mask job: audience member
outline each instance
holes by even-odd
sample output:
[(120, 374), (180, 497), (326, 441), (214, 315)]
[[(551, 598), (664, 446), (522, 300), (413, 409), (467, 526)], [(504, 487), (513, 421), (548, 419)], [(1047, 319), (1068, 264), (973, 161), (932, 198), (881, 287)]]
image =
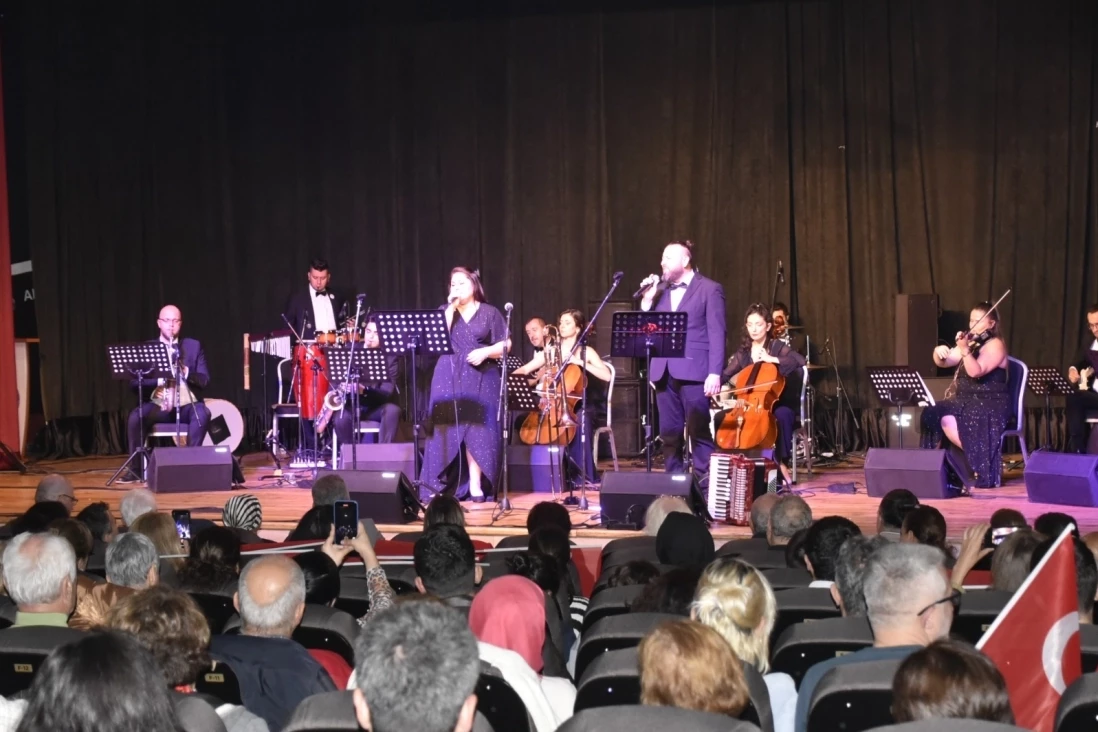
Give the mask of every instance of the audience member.
[(329, 532), (320, 550), (332, 559), (337, 567), (341, 566), (350, 553), (355, 552), (361, 557), (367, 584), (369, 608), (366, 614), (357, 621), (360, 625), (364, 625), (372, 615), (390, 606), (393, 601), (393, 591), (374, 551), (363, 521), (359, 521), (355, 537), (344, 539), (341, 544), (335, 544), (335, 526), (329, 526)]
[(1059, 512), (1048, 512), (1037, 517), (1033, 525), (1034, 530), (1042, 534), (1047, 538), (1056, 539), (1066, 528), (1070, 527), (1074, 536), (1080, 539), (1080, 533), (1078, 528), (1078, 524), (1075, 518), (1065, 513)]
[(867, 611), (864, 593), (864, 581), (868, 562), (873, 553), (887, 544), (890, 540), (879, 534), (871, 537), (856, 535), (847, 539), (840, 548), (835, 568), (835, 581), (831, 588), (832, 595), (843, 616), (866, 616)]
[(77, 501), (74, 488), (70, 480), (65, 476), (57, 474), (50, 474), (41, 479), (35, 491), (35, 503), (52, 502), (60, 503), (66, 510), (67, 514), (71, 514)]
[(905, 517), (901, 532), (901, 541), (907, 543), (916, 543), (937, 548), (943, 552), (947, 559), (947, 567), (952, 567), (953, 561), (953, 553), (947, 539), (947, 528), (945, 518), (938, 509), (930, 506), (923, 505), (909, 512)]
[(551, 558), (541, 554), (527, 551), (514, 554), (506, 559), (506, 564), (509, 574), (524, 577), (532, 581), (549, 595), (555, 597), (562, 583), (561, 576), (557, 563)]
[(656, 553), (660, 563), (681, 567), (691, 567), (701, 570), (715, 558), (715, 547), (711, 534), (703, 521), (693, 514), (673, 513), (666, 518), (657, 535), (656, 542)]
[(818, 684), (826, 672), (837, 666), (865, 661), (905, 658), (918, 649), (948, 635), (960, 593), (951, 589), (941, 550), (923, 545), (890, 543), (874, 552), (868, 560), (864, 585), (867, 613), (874, 637), (874, 646), (815, 664), (803, 677), (798, 694), (794, 727), (797, 732), (806, 732), (811, 699)]
[[(46, 533), (23, 533), (13, 538), (4, 549), (2, 562), (4, 582), (8, 594), (16, 604), (18, 610), (13, 628), (33, 626), (50, 626), (66, 628), (69, 616), (75, 608), (77, 571), (75, 556), (71, 544), (58, 536)], [(1, 637), (9, 631), (0, 631)]]
[(468, 616), (475, 592), (482, 579), (482, 568), (477, 566), (473, 544), (463, 527), (451, 524), (440, 524), (427, 531), (414, 545), (415, 585), (419, 592), (437, 597), (445, 604)]
[(938, 640), (908, 656), (899, 667), (893, 681), (892, 711), (895, 723), (933, 719), (975, 719), (1011, 725), (1015, 722), (1005, 681), (995, 664), (987, 657), (966, 643), (945, 638)]
[(183, 558), (178, 556), (189, 554), (189, 542), (178, 535), (175, 522), (169, 514), (154, 512), (148, 512), (138, 517), (130, 527), (130, 533), (140, 533), (150, 538), (162, 558), (160, 563), (161, 581), (170, 586), (175, 586), (177, 579), (176, 575), (183, 563)]
[(301, 568), (305, 583), (305, 601), (307, 605), (316, 605), (333, 607), (339, 596), (341, 587), (341, 580), (339, 568), (330, 556), (321, 551), (299, 553), (293, 558), (296, 564)]
[(813, 577), (812, 587), (831, 587), (835, 577), (835, 565), (840, 547), (849, 537), (862, 534), (858, 526), (843, 516), (827, 516), (815, 522), (807, 532), (804, 545), (806, 567)]
[(223, 508), (222, 517), (223, 525), (234, 533), (241, 545), (264, 543), (269, 543), (257, 534), (262, 524), (262, 506), (258, 498), (251, 494), (236, 494), (229, 498)]
[(115, 632), (81, 633), (79, 639), (55, 649), (37, 670), (28, 694), (28, 703), (18, 727), (19, 732), (129, 732), (136, 729), (145, 732), (178, 732), (181, 727), (162, 674), (149, 652), (130, 636)]
[(766, 533), (767, 542), (770, 547), (786, 547), (797, 532), (808, 529), (812, 524), (812, 516), (811, 509), (803, 498), (793, 495), (781, 496), (771, 510)]
[(111, 608), (123, 599), (136, 592), (157, 584), (159, 576), (159, 556), (151, 540), (140, 533), (135, 532), (122, 535), (108, 546), (106, 561), (106, 572), (107, 582), (96, 584), (87, 589), (78, 587), (77, 605), (69, 621), (70, 627), (85, 630), (103, 625)]
[(920, 506), (919, 499), (908, 489), (893, 489), (883, 496), (878, 507), (877, 518), (877, 533), (892, 541), (899, 541), (904, 519), (909, 512)]
[(449, 494), (438, 494), (428, 503), (424, 510), (423, 527), (425, 531), (442, 524), (449, 524), (464, 527), (465, 523), (464, 510), (458, 500)]
[(1042, 535), (1028, 528), (1023, 528), (1005, 538), (993, 552), (991, 565), (992, 589), (1014, 593), (1020, 587), (1030, 572), (1030, 562), (1034, 551), (1043, 539)]
[(11, 536), (27, 533), (38, 533), (46, 531), (53, 522), (69, 518), (69, 512), (62, 503), (46, 501), (33, 504), (20, 516), (14, 519), (8, 526)]
[(314, 483), (311, 490), (314, 507), (333, 506), (335, 502), (350, 500), (349, 490), (343, 478), (336, 473), (329, 473), (318, 478)]
[(748, 705), (749, 695), (742, 664), (724, 638), (711, 628), (690, 619), (665, 622), (647, 634), (640, 644), (638, 652), (642, 705), (667, 706), (738, 717)]
[(769, 673), (769, 649), (770, 637), (777, 615), (777, 605), (774, 593), (768, 581), (756, 568), (738, 559), (726, 557), (715, 560), (702, 573), (691, 609), (692, 618), (713, 629), (723, 637), (739, 659), (755, 668), (763, 677), (769, 693), (775, 732), (787, 732), (791, 730), (797, 695), (794, 681), (788, 674), (777, 672)]
[(588, 598), (582, 595), (578, 570), (572, 559), (572, 547), (565, 533), (554, 527), (543, 527), (530, 536), (529, 547), (530, 552), (540, 554), (551, 558), (557, 566), (560, 576), (560, 585), (556, 593), (562, 611), (567, 611), (578, 631), (589, 603)]
[(421, 732), (468, 732), (473, 728), (477, 702), (475, 691), (480, 673), (477, 642), (462, 616), (453, 610), (432, 602), (403, 602), (378, 614), (372, 622), (364, 627), (356, 644), (356, 667), (354, 697), (357, 720), (362, 729), (383, 732), (414, 730)]
[[(110, 609), (106, 622), (110, 628), (130, 634), (150, 653), (166, 680), (168, 688), (183, 694), (195, 694), (198, 675), (210, 668), (209, 647), (211, 635), (206, 619), (193, 599), (186, 593), (162, 586), (155, 586), (146, 591), (127, 596)], [(238, 705), (218, 704), (214, 708), (229, 732), (265, 732), (268, 728), (265, 721)], [(182, 717), (186, 717), (186, 706), (180, 705), (177, 709)]]
[(701, 573), (701, 568), (694, 566), (675, 568), (652, 579), (644, 588), (630, 606), (630, 613), (649, 612), (671, 614), (686, 617), (690, 616), (690, 609)]
[(95, 502), (87, 506), (75, 517), (87, 526), (92, 534), (93, 542), (92, 549), (87, 566), (98, 569), (105, 566), (105, 559), (106, 547), (117, 536), (117, 526), (106, 502)]
[(614, 567), (606, 573), (605, 586), (608, 588), (638, 585), (646, 585), (660, 575), (659, 568), (650, 562), (642, 560), (634, 560)]
[(534, 505), (528, 514), (526, 523), (528, 534), (533, 535), (538, 529), (548, 526), (557, 527), (567, 535), (571, 533), (571, 517), (567, 509), (559, 503), (548, 501), (544, 501)]
[(306, 512), (297, 525), (286, 538), (287, 541), (323, 540), (333, 531), (334, 514), (332, 505), (317, 505)]
[(545, 597), (541, 589), (532, 581), (515, 574), (491, 580), (474, 598), (469, 612), (469, 625), (477, 639), (480, 658), (498, 669), (522, 699), (538, 732), (552, 732), (572, 715), (576, 692), (574, 686), (566, 679), (539, 675), (543, 668), (543, 649), (546, 639)]
[(49, 525), (50, 532), (66, 540), (73, 548), (77, 564), (78, 572), (82, 578), (87, 568), (93, 544), (93, 538), (91, 532), (85, 524), (75, 519), (69, 518), (56, 520)]
[[(1098, 590), (1098, 567), (1094, 556), (1080, 538), (1072, 536), (1077, 584), (1077, 593), (1079, 609), (1079, 622), (1088, 625), (1093, 623), (1093, 613), (1095, 601), (1095, 595)], [(1036, 568), (1055, 542), (1057, 538), (1047, 538), (1034, 548), (1030, 563), (1030, 571)]]
[(678, 496), (658, 496), (649, 506), (645, 515), (644, 533), (655, 538), (667, 516), (673, 513), (683, 513), (688, 514), (692, 513), (689, 506), (684, 499)]
[(137, 518), (146, 513), (158, 511), (156, 495), (144, 488), (135, 488), (126, 492), (120, 502), (120, 514), (126, 527), (132, 527)]
[(805, 550), (805, 541), (807, 537), (809, 529), (805, 528), (795, 532), (786, 545), (785, 550), (786, 567), (794, 569), (802, 569), (807, 571), (807, 566)]
[(1091, 551), (1096, 554), (1096, 558), (1098, 558), (1098, 531), (1092, 532), (1085, 535), (1082, 539)]
[(212, 526), (197, 533), (190, 544), (189, 555), (177, 572), (176, 585), (179, 589), (194, 593), (230, 595), (236, 591), (240, 562), (240, 541), (237, 534), (229, 528)]
[(750, 519), (752, 530), (752, 538), (758, 539), (763, 538), (768, 538), (768, 529), (770, 522), (773, 508), (779, 501), (778, 495), (771, 493), (764, 493), (753, 500), (750, 515)]
[(993, 512), (989, 521), (991, 528), (1029, 528), (1029, 525), (1024, 515), (1020, 512), (1014, 509), (1006, 508), (1002, 508)]

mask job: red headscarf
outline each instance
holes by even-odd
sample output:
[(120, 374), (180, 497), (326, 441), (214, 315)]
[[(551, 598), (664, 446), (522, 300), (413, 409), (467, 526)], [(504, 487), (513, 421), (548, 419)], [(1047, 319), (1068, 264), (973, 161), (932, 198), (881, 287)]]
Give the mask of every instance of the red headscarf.
[(545, 595), (539, 586), (529, 579), (516, 575), (510, 575), (491, 580), (475, 596), (470, 609), (469, 624), (477, 640), (518, 653), (536, 673), (543, 669), (542, 648), (545, 641), (546, 627)]

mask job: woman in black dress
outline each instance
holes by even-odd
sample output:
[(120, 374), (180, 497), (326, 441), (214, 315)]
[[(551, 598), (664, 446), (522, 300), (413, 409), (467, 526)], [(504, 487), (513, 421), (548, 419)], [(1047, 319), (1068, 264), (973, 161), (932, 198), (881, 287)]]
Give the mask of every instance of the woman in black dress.
[(1001, 336), (999, 316), (986, 301), (975, 306), (970, 313), (969, 334), (957, 333), (956, 346), (939, 345), (934, 352), (934, 361), (941, 368), (957, 366), (952, 396), (924, 409), (921, 419), (922, 447), (932, 449), (940, 447), (944, 438), (963, 452), (972, 473), (968, 478), (976, 487), (991, 488), (1001, 484), (1001, 438), (1011, 411), (1008, 387), (1008, 352)]
[(485, 296), (478, 272), (457, 266), (451, 272), (450, 293), (445, 311), (454, 353), (439, 358), (432, 377), (429, 406), (432, 429), (427, 440), (421, 478), (425, 484), (435, 491), (451, 488), (463, 498), (466, 494), (463, 484), (467, 476), (468, 493), (476, 503), (485, 501), (482, 478), (495, 487), (500, 467), (501, 426), (498, 417), (501, 372), (498, 360), (502, 358), (507, 323), (498, 309), (484, 302)]

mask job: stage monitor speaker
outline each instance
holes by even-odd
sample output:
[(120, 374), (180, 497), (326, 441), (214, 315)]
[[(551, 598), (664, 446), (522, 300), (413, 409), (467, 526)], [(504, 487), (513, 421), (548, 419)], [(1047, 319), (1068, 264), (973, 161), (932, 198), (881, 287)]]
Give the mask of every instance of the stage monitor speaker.
[[(340, 447), (341, 470), (352, 470), (352, 465), (357, 464), (358, 471), (382, 471), (403, 473), (407, 476), (415, 476), (415, 459), (413, 442), (401, 443), (373, 444), (368, 443), (355, 445), (345, 444)], [(352, 460), (356, 456), (356, 463)]]
[(602, 477), (602, 484), (599, 495), (603, 526), (609, 528), (639, 530), (644, 528), (646, 511), (654, 499), (661, 496), (680, 496), (696, 510), (700, 508), (700, 497), (693, 487), (693, 480), (691, 475), (660, 472), (618, 472), (606, 471)]
[(936, 373), (936, 367), (933, 361), (933, 351), (938, 342), (939, 297), (935, 294), (897, 294), (895, 304), (895, 364), (911, 366), (925, 376)]
[(511, 445), (508, 450), (508, 479), (509, 491), (513, 493), (551, 493), (556, 479), (556, 485), (563, 490), (564, 481), (562, 476), (564, 447), (557, 445)]
[(1088, 507), (1098, 507), (1098, 455), (1083, 455), (1038, 451), (1031, 454), (1023, 473), (1029, 502)]
[(945, 450), (912, 449), (870, 448), (865, 461), (865, 478), (868, 495), (879, 498), (896, 489), (907, 489), (920, 498), (941, 499), (954, 497), (957, 493), (949, 484), (949, 464)]
[(148, 467), (148, 489), (155, 493), (170, 493), (208, 491), (230, 491), (233, 485), (234, 462), (229, 446), (199, 446), (195, 447), (158, 447), (153, 450)]
[(340, 476), (346, 483), (351, 500), (357, 501), (360, 518), (368, 518), (379, 524), (403, 524), (415, 521), (421, 506), (413, 484), (404, 473), (395, 471), (384, 471), (318, 470), (317, 478), (332, 474)]

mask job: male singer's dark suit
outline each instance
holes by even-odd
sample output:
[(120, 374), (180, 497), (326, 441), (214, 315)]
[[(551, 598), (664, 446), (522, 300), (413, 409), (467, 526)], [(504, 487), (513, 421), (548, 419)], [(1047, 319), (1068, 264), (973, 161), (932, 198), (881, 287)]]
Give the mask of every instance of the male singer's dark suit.
[[(199, 341), (189, 338), (182, 338), (178, 340), (180, 347), (180, 361), (187, 369), (187, 383), (196, 401), (180, 409), (180, 423), (188, 425), (188, 446), (200, 446), (204, 440), (211, 415), (208, 408), (202, 403), (201, 390), (208, 385), (209, 377), (205, 356)], [(149, 400), (158, 384), (158, 379), (147, 378), (140, 381), (144, 402), (140, 410), (136, 408), (130, 413), (128, 421), (128, 439), (131, 452), (142, 446), (144, 435), (153, 424), (175, 422), (175, 410), (162, 410)], [(161, 343), (157, 340), (149, 342)], [(137, 387), (136, 381), (132, 386)]]
[[(304, 339), (309, 340), (315, 336), (316, 329), (312, 298), (317, 298), (307, 284), (289, 298), (284, 313), (294, 329), (299, 331)], [(337, 329), (341, 327), (341, 309), (354, 305), (329, 287), (321, 297), (327, 297), (331, 303)], [(344, 318), (354, 316), (353, 312), (348, 313), (344, 312)]]
[[(704, 382), (709, 374), (721, 374), (725, 364), (725, 296), (721, 285), (695, 272), (676, 311), (687, 313), (686, 345), (684, 358), (674, 359), (656, 358), (652, 359), (650, 379), (656, 386), (656, 396), (659, 415), (659, 429), (667, 472), (683, 472), (682, 454), (684, 427), (689, 424), (693, 445), (693, 460), (695, 471), (703, 475), (707, 473), (714, 444), (710, 426), (709, 398), (704, 394)], [(657, 294), (651, 310), (658, 312), (671, 312), (670, 287)]]

